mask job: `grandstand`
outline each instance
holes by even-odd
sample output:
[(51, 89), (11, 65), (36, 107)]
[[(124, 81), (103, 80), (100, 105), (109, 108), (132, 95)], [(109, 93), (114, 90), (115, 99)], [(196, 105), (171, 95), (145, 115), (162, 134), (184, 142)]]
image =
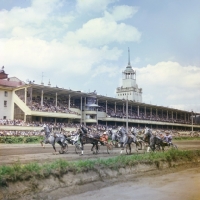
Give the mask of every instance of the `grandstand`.
[[(71, 124), (71, 127), (66, 126), (67, 129), (76, 128), (77, 124), (111, 126), (125, 126), (127, 122), (128, 125), (142, 128), (146, 126), (158, 129), (189, 130), (200, 130), (200, 125), (196, 123), (196, 118), (200, 114), (177, 109), (154, 105), (135, 101), (104, 96), (97, 94), (96, 92), (88, 93), (55, 87), (36, 84), (32, 82), (26, 83), (15, 77), (9, 78), (7, 74), (3, 70), (0, 74), (0, 120), (8, 121), (9, 120), (20, 120), (27, 125), (32, 123), (37, 124), (50, 123)], [(0, 130), (37, 130), (41, 129), (41, 126), (19, 126), (16, 124), (8, 125), (0, 124)]]

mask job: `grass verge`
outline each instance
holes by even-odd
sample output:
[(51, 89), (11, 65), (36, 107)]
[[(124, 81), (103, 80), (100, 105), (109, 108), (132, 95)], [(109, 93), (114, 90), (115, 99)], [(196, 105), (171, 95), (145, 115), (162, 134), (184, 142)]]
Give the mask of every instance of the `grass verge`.
[(19, 162), (9, 166), (3, 165), (5, 166), (0, 166), (0, 187), (8, 186), (8, 182), (28, 180), (31, 178), (46, 178), (51, 175), (59, 177), (69, 172), (73, 172), (74, 174), (79, 173), (85, 171), (93, 170), (95, 171), (100, 168), (105, 168), (116, 169), (116, 170), (122, 167), (133, 166), (139, 163), (153, 164), (157, 164), (161, 161), (169, 162), (170, 163), (173, 161), (196, 161), (200, 156), (200, 150), (190, 151), (168, 150), (170, 151), (165, 152), (142, 154), (126, 156), (126, 155), (109, 158), (105, 159), (106, 158), (91, 160), (67, 161), (63, 159), (60, 159), (53, 162), (49, 163), (40, 164), (35, 162), (27, 164), (22, 164)]

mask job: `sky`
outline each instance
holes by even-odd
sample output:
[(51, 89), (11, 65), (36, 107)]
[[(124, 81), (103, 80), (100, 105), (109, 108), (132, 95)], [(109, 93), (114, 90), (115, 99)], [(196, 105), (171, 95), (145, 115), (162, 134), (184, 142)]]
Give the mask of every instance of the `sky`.
[(136, 72), (136, 82), (143, 92), (142, 99), (144, 103), (190, 111), (200, 112), (200, 0), (153, 0), (149, 1), (141, 0), (0, 0), (0, 67), (4, 65), (4, 70), (10, 77), (15, 76), (24, 81), (31, 80), (40, 85), (43, 80), (45, 86), (50, 82), (53, 87), (57, 86), (61, 88), (76, 90), (84, 92), (91, 92), (96, 90), (97, 94), (116, 98), (116, 88), (122, 86), (122, 72), (128, 64), (128, 48), (130, 48), (130, 59), (132, 67)]

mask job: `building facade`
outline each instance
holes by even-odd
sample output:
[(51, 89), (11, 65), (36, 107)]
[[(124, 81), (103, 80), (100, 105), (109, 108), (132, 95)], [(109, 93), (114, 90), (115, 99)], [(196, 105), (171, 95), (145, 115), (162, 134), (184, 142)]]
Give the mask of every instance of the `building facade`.
[[(200, 130), (200, 125), (195, 123), (196, 116), (200, 115), (199, 113), (194, 113), (182, 110), (149, 104), (142, 103), (142, 102), (116, 98), (99, 95), (95, 92), (91, 93), (85, 93), (61, 88), (35, 84), (36, 83), (25, 83), (17, 78), (9, 78), (5, 77), (0, 79), (0, 119), (21, 120), (25, 122), (56, 123), (69, 123), (91, 125), (122, 126), (128, 125), (142, 128), (146, 126), (153, 128), (163, 129), (194, 130)], [(0, 77), (3, 77), (3, 73), (0, 73)], [(16, 127), (7, 127), (10, 129)]]

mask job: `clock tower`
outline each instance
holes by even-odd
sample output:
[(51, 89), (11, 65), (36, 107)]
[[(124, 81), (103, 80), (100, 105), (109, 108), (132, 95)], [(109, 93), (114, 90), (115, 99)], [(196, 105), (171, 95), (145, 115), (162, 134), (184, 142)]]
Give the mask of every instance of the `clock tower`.
[(130, 51), (128, 47), (128, 64), (126, 68), (122, 73), (122, 86), (117, 88), (116, 91), (116, 97), (120, 99), (126, 99), (131, 100), (137, 102), (142, 102), (142, 88), (139, 88), (137, 84), (136, 83), (136, 71), (132, 69), (132, 67), (130, 63)]

